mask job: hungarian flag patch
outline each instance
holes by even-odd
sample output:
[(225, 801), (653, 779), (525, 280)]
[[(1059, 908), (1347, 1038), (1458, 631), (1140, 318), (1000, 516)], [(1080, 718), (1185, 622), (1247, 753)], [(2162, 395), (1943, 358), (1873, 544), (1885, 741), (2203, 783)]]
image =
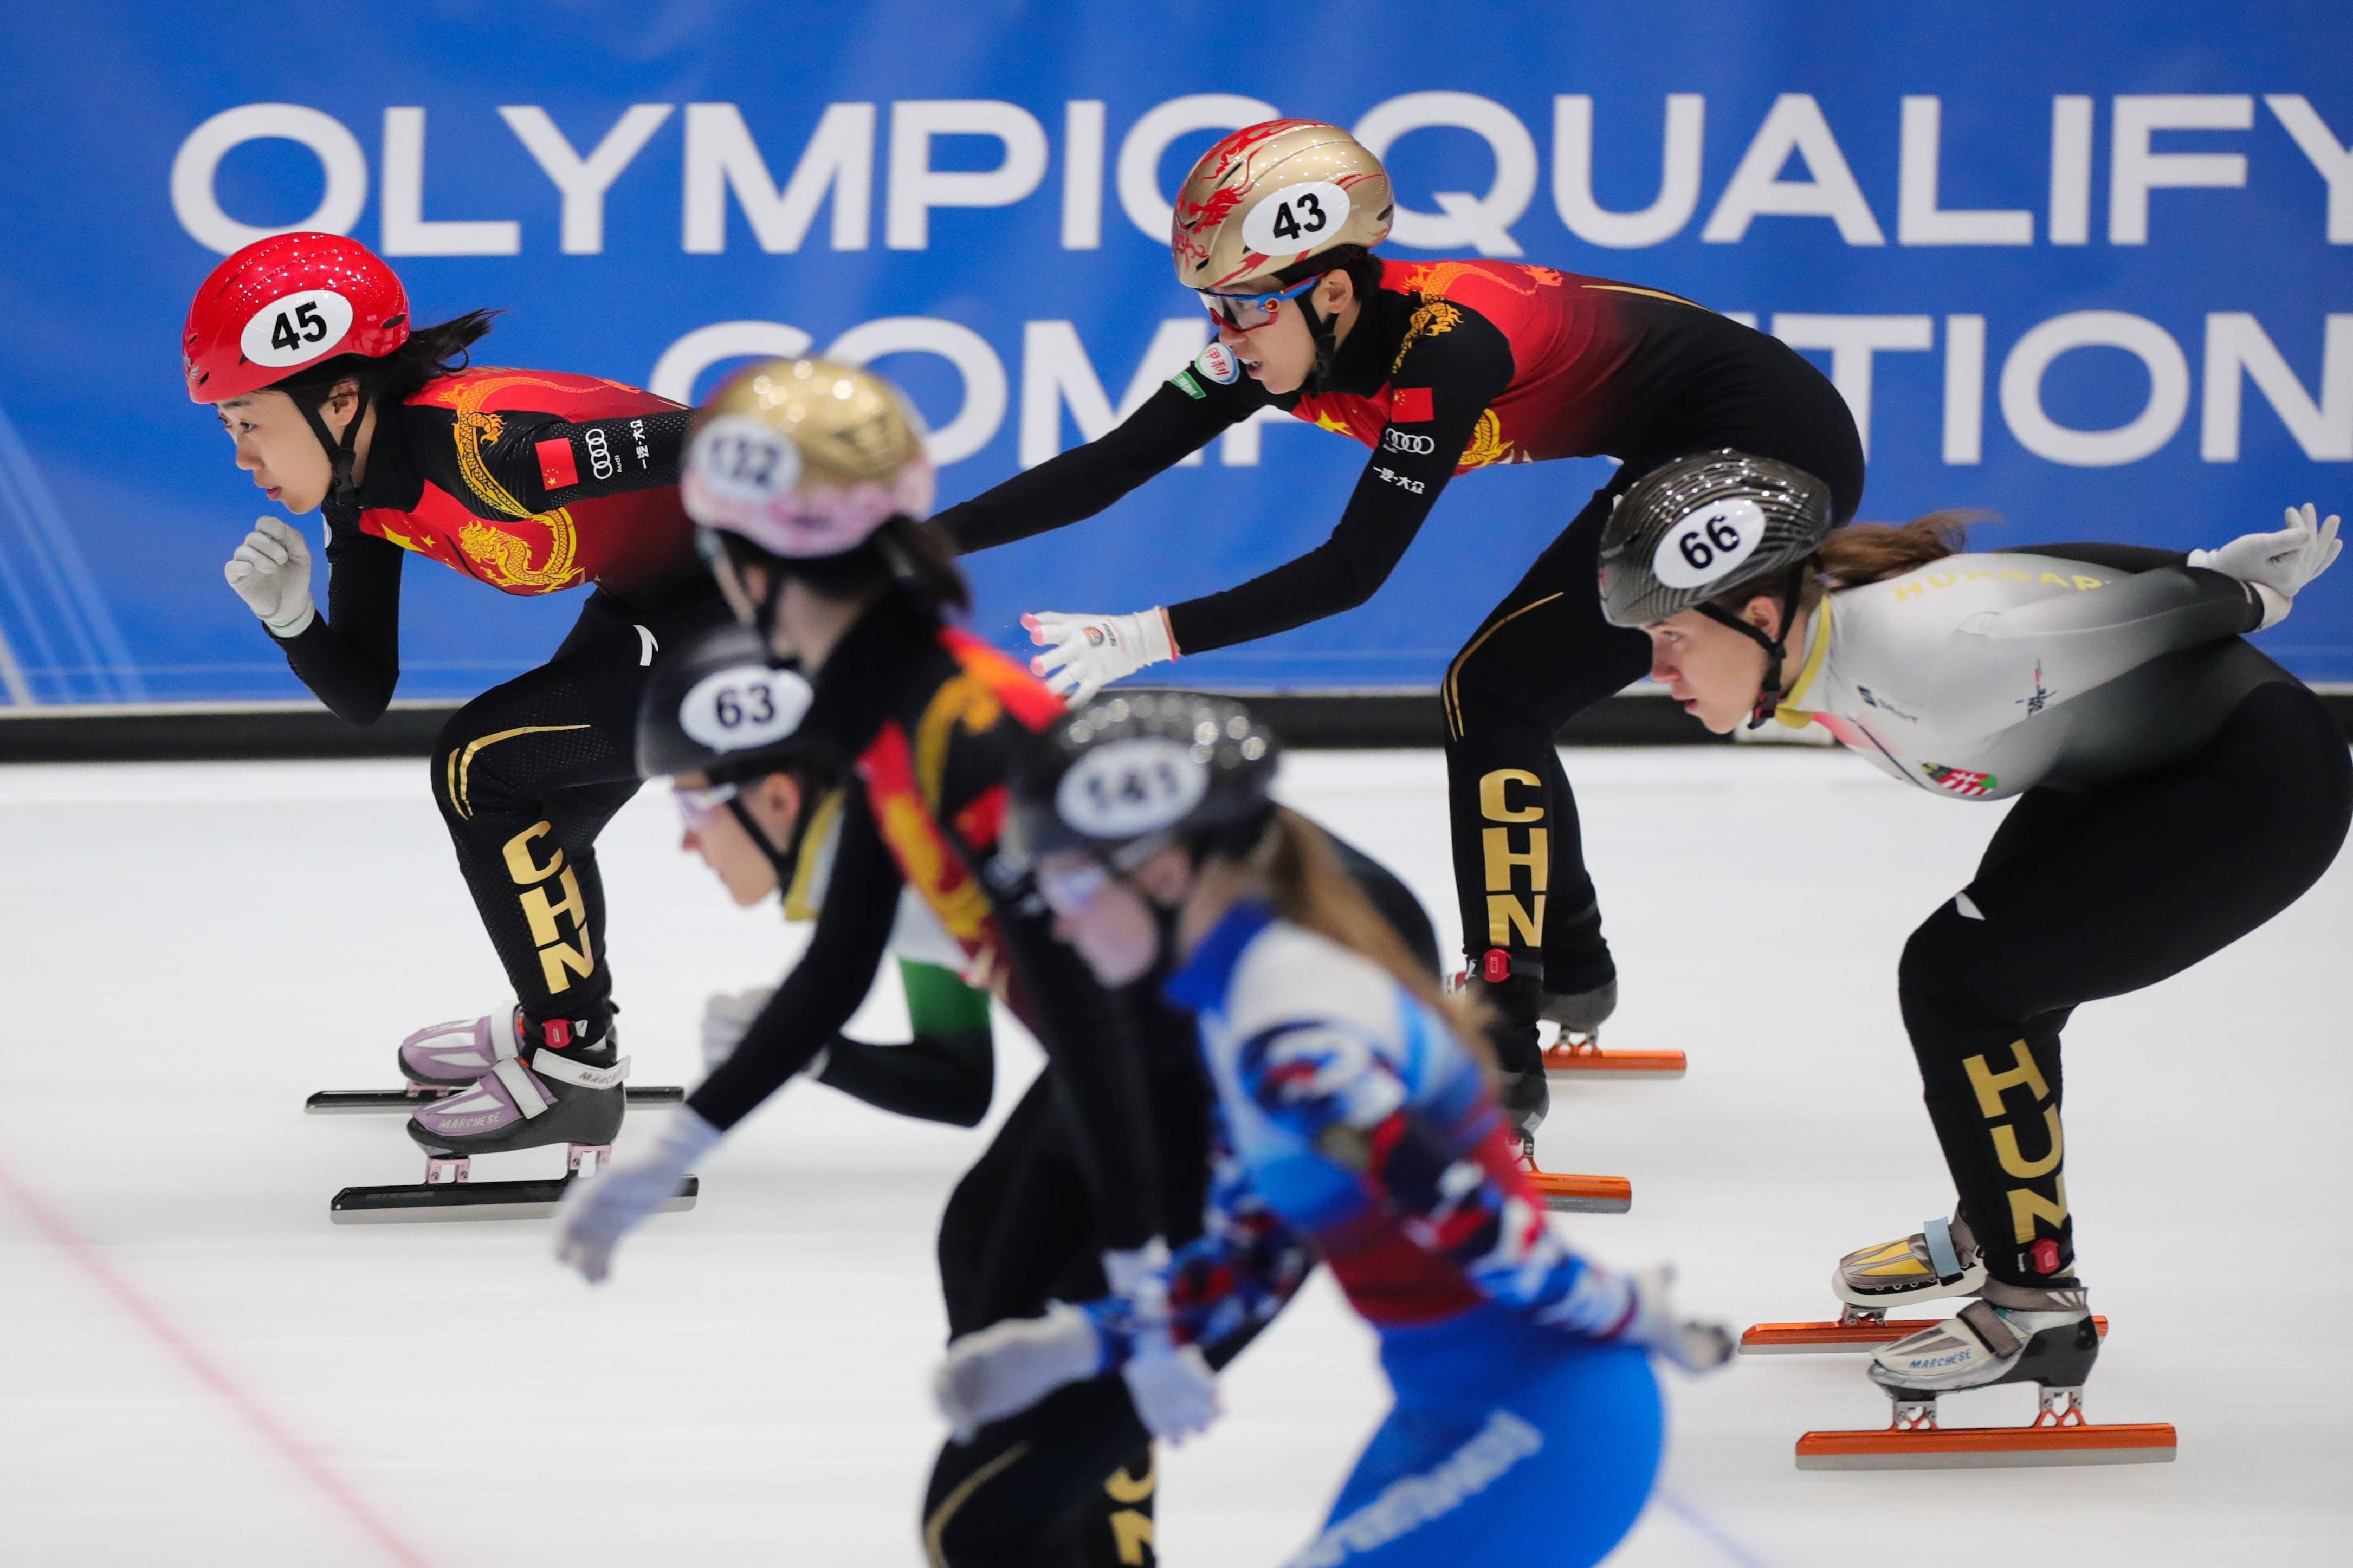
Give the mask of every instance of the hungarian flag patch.
[(1989, 773), (1932, 763), (1923, 763), (1922, 772), (1929, 781), (1953, 795), (1969, 798), (1983, 797), (1999, 786), (1997, 779)]

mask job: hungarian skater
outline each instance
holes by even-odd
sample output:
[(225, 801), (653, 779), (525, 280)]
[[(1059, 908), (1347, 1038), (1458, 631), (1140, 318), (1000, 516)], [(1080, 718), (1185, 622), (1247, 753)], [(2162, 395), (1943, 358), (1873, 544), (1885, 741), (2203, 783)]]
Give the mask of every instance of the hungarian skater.
[[(995, 547), (1090, 517), (1269, 405), (1365, 444), (1372, 452), (1328, 540), (1304, 554), (1226, 592), (1125, 614), (1039, 614), (1025, 619), (1045, 651), (1032, 667), (1075, 700), (1144, 667), (1272, 635), (1365, 604), (1388, 578), (1455, 475), (1488, 466), (1609, 454), (1623, 463), (1469, 636), (1445, 672), (1442, 689), (1453, 859), (1469, 973), (1496, 1014), (1507, 1110), (1525, 1127), (1540, 1120), (1547, 1097), (1538, 1053), (1538, 1016), (1588, 1037), (1616, 1005), (1616, 972), (1584, 859), (1577, 811), (1553, 743), (1567, 721), (1642, 676), (1647, 654), (1641, 637), (1603, 621), (1590, 584), (1600, 529), (1615, 498), (1667, 458), (1728, 446), (1779, 457), (1826, 478), (1843, 521), (1860, 502), (1864, 462), (1852, 416), (1829, 380), (1780, 342), (1660, 289), (1504, 261), (1388, 261), (1374, 253), (1392, 226), (1391, 183), (1380, 162), (1337, 126), (1290, 119), (1246, 127), (1214, 146), (1190, 172), (1176, 200), (1171, 246), (1177, 279), (1209, 309), (1217, 341), (1115, 429), (944, 512), (939, 521), (967, 552)], [(1466, 520), (1448, 548), (1484, 548)]]
[[(2015, 799), (1971, 880), (1912, 933), (1896, 975), (1903, 1015), (1958, 1202), (1952, 1219), (1841, 1260), (1834, 1285), (1850, 1306), (1873, 1314), (1924, 1299), (1970, 1297), (1957, 1317), (1878, 1350), (1869, 1376), (1897, 1403), (1900, 1425), (1927, 1432), (1939, 1394), (2011, 1382), (2041, 1384), (2049, 1421), (2068, 1423), (2101, 1343), (2075, 1261), (2075, 1226), (2063, 1179), (2061, 1032), (2077, 1005), (2154, 985), (2255, 930), (2306, 892), (2332, 863), (2353, 817), (2353, 771), (2342, 733), (2316, 695), (2243, 637), (2277, 622), (2338, 552), (2337, 520), (2292, 510), (2285, 528), (2188, 554), (2114, 544), (2066, 544), (1968, 553), (1950, 518), (1839, 528), (1831, 487), (1782, 462), (1728, 451), (1678, 461), (1631, 488), (1609, 521), (1599, 558), (1605, 611), (1612, 624), (1648, 632), (1656, 678), (1709, 728), (1723, 732), (1760, 714), (1820, 726), (1887, 773), (1935, 796), (1972, 803)], [(2057, 1439), (2080, 1457), (2099, 1445), (2095, 1429)], [(2029, 1457), (2051, 1450), (2030, 1433), (2011, 1446)]]
[[(1109, 1295), (993, 1327), (956, 1342), (934, 1385), (979, 1474), (1021, 1461), (1060, 1389), (1127, 1382), (1142, 1404), (1166, 1399), (1140, 1353), (1165, 1360), (1164, 1338), (1206, 1371), (1202, 1350), (1245, 1328), (1287, 1296), (1311, 1257), (1320, 1255), (1379, 1340), (1396, 1405), (1360, 1458), (1321, 1532), (1293, 1563), (1597, 1563), (1625, 1535), (1648, 1498), (1661, 1450), (1662, 1419), (1651, 1354), (1700, 1370), (1725, 1360), (1729, 1337), (1672, 1311), (1663, 1273), (1630, 1278), (1582, 1259), (1549, 1227), (1477, 1057), (1430, 981), (1356, 896), (1319, 830), (1269, 798), (1278, 747), (1240, 702), (1177, 692), (1095, 701), (1051, 730), (1016, 795), (1014, 833), (1064, 936), (1108, 985), (1170, 968), (1166, 994), (1198, 1018), (1199, 1056), (1216, 1091), (1216, 1174), (1205, 1232), (1157, 1270)], [(1187, 1386), (1183, 1428), (1206, 1428), (1218, 1411), (1207, 1390)]]
[(406, 1081), (451, 1093), (423, 1100), (408, 1131), (428, 1154), (443, 1160), (554, 1143), (610, 1145), (625, 1107), (596, 837), (639, 784), (633, 757), (637, 709), (656, 649), (726, 616), (725, 607), (696, 552), (676, 486), (688, 411), (651, 394), (588, 374), (468, 365), (470, 349), (491, 330), (492, 311), (475, 310), (432, 327), (415, 325), (401, 280), (363, 245), (331, 234), (296, 233), (257, 241), (224, 259), (196, 292), (183, 335), (187, 395), (215, 409), (243, 471), (287, 513), (322, 512), (329, 585), (323, 611), (313, 596), (311, 545), (293, 524), (263, 516), (226, 564), (226, 575), (308, 688), (343, 720), (366, 725), (382, 715), (400, 679), (399, 606), (404, 561), (417, 553), (511, 595), (588, 590), (577, 621), (547, 662), (470, 700), (442, 728), (428, 780), (476, 907), (515, 998), (487, 1016), (419, 1030), (397, 1048)]

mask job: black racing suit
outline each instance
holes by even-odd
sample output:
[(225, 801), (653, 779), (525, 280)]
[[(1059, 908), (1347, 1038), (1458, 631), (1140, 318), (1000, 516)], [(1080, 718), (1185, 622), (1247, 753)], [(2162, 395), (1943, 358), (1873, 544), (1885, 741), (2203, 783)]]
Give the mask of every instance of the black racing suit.
[(434, 381), (404, 403), (380, 407), (356, 500), (326, 505), (326, 612), (281, 645), (294, 672), (341, 719), (365, 725), (383, 714), (399, 679), (399, 592), (406, 555), (421, 553), (509, 594), (534, 595), (595, 584), (570, 632), (545, 663), (471, 700), (444, 726), (431, 759), (431, 785), (481, 919), (535, 1036), (551, 1045), (602, 1038), (610, 1009), (611, 978), (595, 839), (636, 788), (635, 734), (638, 700), (657, 649), (725, 617), (726, 610), (696, 553), (676, 488), (689, 412), (649, 394), (589, 376), (479, 367)]
[[(1003, 976), (1008, 1004), (1048, 1047), (1050, 1061), (950, 1198), (939, 1231), (938, 1255), (951, 1337), (1103, 1291), (1102, 1252), (1137, 1244), (1156, 1213), (1177, 1247), (1198, 1235), (1207, 1201), (1208, 1098), (1189, 1019), (1173, 1011), (1148, 981), (1112, 999), (1050, 930), (1050, 918), (1024, 883), (988, 879), (1008, 777), (1026, 735), (1060, 709), (1034, 680), (896, 595), (869, 610), (819, 669), (816, 699), (799, 733), (860, 775), (846, 802), (809, 948), (727, 1059), (688, 1100), (713, 1126), (729, 1128), (829, 1046), (826, 1081), (920, 1115), (944, 1097), (929, 1083), (941, 1065), (869, 1047), (861, 1069), (899, 1068), (883, 1096), (872, 1079), (843, 1080), (840, 1027), (865, 996), (886, 948), (908, 871), (945, 929), (971, 947), (976, 971)], [(1150, 1562), (1155, 1479), (1150, 1440), (1115, 1380), (1111, 1390), (1041, 1406), (1052, 1433), (1025, 1442), (1029, 1418), (991, 1427), (982, 1442), (943, 1449), (923, 1512), (926, 1546), (942, 1562), (1125, 1566)], [(1419, 961), (1436, 970), (1436, 942), (1419, 902), (1386, 869), (1341, 843), (1342, 861)], [(1238, 1337), (1215, 1349), (1220, 1365), (1248, 1342)], [(1023, 1448), (1013, 1463), (995, 1464), (1007, 1442)]]
[[(811, 944), (730, 1057), (689, 1098), (689, 1106), (722, 1130), (733, 1125), (831, 1043), (869, 991), (888, 945), (902, 888), (912, 886), (1048, 1050), (1049, 1065), (948, 1205), (938, 1245), (952, 1331), (1039, 1310), (1050, 1295), (1102, 1290), (1101, 1253), (1139, 1247), (1175, 1221), (1174, 1242), (1198, 1231), (1205, 1191), (1207, 1104), (1186, 1021), (1147, 996), (1127, 1004), (1105, 991), (1074, 952), (1053, 938), (1051, 914), (1025, 880), (1003, 877), (994, 858), (1013, 768), (1030, 737), (1062, 710), (1044, 687), (902, 592), (871, 605), (824, 662), (800, 735), (854, 774)], [(1040, 1539), (1080, 1562), (1113, 1563), (1113, 1513), (1150, 1511), (1149, 1491), (1118, 1501), (1091, 1483), (1029, 1527), (1021, 1562), (1048, 1562)], [(1150, 1447), (1142, 1437), (1103, 1461), (1150, 1477)], [(1043, 1191), (1023, 1173), (1052, 1171)]]
[[(1945, 901), (1908, 939), (1899, 968), (1899, 997), (1932, 1121), (1989, 1276), (2011, 1286), (2036, 1287), (2073, 1277), (2074, 1218), (2065, 1183), (2061, 1034), (2078, 1005), (2142, 989), (2189, 968), (2261, 926), (2306, 891), (2332, 864), (2353, 821), (2353, 767), (2342, 732), (2316, 695), (2238, 635), (2257, 622), (2261, 608), (2240, 583), (2192, 571), (2204, 594), (2172, 618), (2202, 620), (2207, 639), (2174, 648), (2051, 712), (2080, 709), (2039, 782), (2018, 796), (1960, 896)], [(2136, 574), (2181, 566), (2179, 552), (2110, 544), (2056, 544), (2024, 551)], [(2154, 613), (2139, 625), (2075, 636), (2169, 637)]]
[(1456, 473), (1494, 464), (1609, 454), (1623, 463), (1462, 645), (1443, 680), (1453, 854), (1467, 956), (1512, 1024), (1496, 1042), (1530, 1097), (1542, 1097), (1533, 1025), (1543, 993), (1586, 992), (1615, 977), (1582, 852), (1580, 823), (1553, 740), (1572, 716), (1641, 677), (1649, 666), (1646, 638), (1602, 620), (1596, 588), (1599, 536), (1614, 498), (1648, 469), (1678, 456), (1727, 447), (1794, 463), (1830, 484), (1841, 522), (1852, 517), (1862, 491), (1862, 456), (1850, 411), (1825, 376), (1779, 342), (1669, 294), (1546, 268), (1496, 262), (1390, 263), (1336, 353), (1323, 387), (1271, 397), (1217, 344), (1113, 430), (939, 515), (965, 550), (989, 549), (1091, 516), (1269, 404), (1366, 443), (1374, 452), (1327, 542), (1238, 587), (1166, 607), (1180, 656), (1264, 637), (1364, 604), (1387, 580)]

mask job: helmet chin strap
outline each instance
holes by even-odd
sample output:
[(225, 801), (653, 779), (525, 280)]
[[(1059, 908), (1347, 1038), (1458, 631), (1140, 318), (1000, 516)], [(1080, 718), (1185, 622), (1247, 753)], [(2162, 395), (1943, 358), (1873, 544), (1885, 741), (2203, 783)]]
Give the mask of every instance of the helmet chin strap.
[(740, 794), (726, 801), (725, 807), (771, 865), (778, 879), (780, 891), (788, 887), (794, 868), (793, 858), (785, 850), (777, 847), (744, 804)]
[(1768, 660), (1746, 728), (1759, 729), (1776, 712), (1783, 689), (1782, 677), (1786, 656), (1786, 638), (1803, 593), (1805, 565), (1799, 563), (1784, 573), (1778, 631), (1769, 637), (1753, 624), (1712, 602), (1695, 606), (1703, 615), (1745, 636), (1765, 649)]
[(1314, 302), (1315, 290), (1312, 289), (1295, 301), (1311, 333), (1315, 348), (1315, 363), (1302, 390), (1312, 395), (1324, 392), (1336, 349), (1335, 321), (1320, 314)]
[(370, 394), (365, 383), (355, 380), (354, 409), (340, 437), (331, 434), (323, 417), (323, 407), (332, 395), (314, 406), (297, 398), (304, 418), (331, 458), (332, 485), (326, 500), (337, 503), (349, 503), (356, 497), (356, 440), (367, 410)]

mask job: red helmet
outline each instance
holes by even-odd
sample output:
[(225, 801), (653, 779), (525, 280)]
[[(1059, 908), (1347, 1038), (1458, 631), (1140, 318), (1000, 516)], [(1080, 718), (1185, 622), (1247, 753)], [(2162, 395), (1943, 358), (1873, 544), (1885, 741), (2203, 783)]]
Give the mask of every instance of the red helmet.
[(379, 358), (396, 352), (409, 337), (408, 307), (403, 285), (384, 261), (356, 241), (332, 234), (306, 232), (275, 236), (244, 247), (221, 262), (198, 289), (184, 328), (184, 366), (190, 398), (200, 405), (225, 401), (272, 384), (307, 366), (344, 353)]

